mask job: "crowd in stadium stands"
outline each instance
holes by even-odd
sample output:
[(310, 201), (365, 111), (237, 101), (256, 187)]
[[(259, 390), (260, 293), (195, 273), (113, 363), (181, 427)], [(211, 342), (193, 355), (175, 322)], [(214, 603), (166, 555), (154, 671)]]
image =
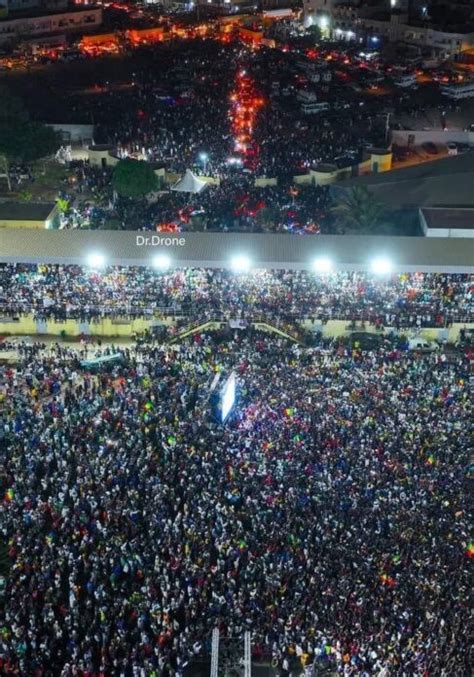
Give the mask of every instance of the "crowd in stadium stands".
[(455, 321), (472, 322), (474, 315), (474, 277), (469, 275), (423, 274), (400, 274), (388, 278), (360, 273), (340, 273), (322, 276), (307, 272), (271, 271), (254, 271), (247, 275), (237, 275), (229, 271), (205, 269), (184, 269), (163, 273), (150, 268), (108, 268), (101, 272), (73, 266), (2, 264), (0, 268), (0, 311), (4, 316), (33, 312), (37, 319), (59, 319), (74, 318), (88, 321), (105, 317), (149, 317), (153, 315), (186, 315), (190, 314), (209, 319), (221, 316), (250, 318), (259, 316), (295, 318), (363, 320), (379, 326), (446, 326)]
[[(282, 676), (311, 665), (352, 677), (426, 676), (455, 677), (469, 674), (468, 604), (470, 559), (474, 556), (468, 498), (469, 426), (472, 419), (467, 362), (463, 356), (423, 355), (383, 349), (363, 353), (332, 342), (309, 350), (246, 331), (229, 330), (225, 336), (198, 336), (178, 347), (148, 343), (122, 349), (122, 362), (107, 372), (92, 373), (79, 362), (96, 354), (59, 345), (21, 347), (18, 365), (0, 367), (0, 538), (6, 542), (11, 565), (0, 610), (0, 674), (9, 675), (79, 677), (182, 677), (186, 666), (209, 652), (211, 629), (219, 627), (222, 637), (252, 632), (252, 658), (271, 661)], [(223, 383), (233, 370), (238, 375), (237, 401), (228, 421), (222, 425), (209, 398), (210, 385), (218, 373)], [(448, 283), (459, 291), (459, 280)]]

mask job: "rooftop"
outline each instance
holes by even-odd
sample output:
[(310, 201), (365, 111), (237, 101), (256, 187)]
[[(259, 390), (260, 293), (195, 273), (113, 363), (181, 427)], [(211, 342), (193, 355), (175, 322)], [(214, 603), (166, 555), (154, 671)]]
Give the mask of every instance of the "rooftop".
[[(49, 217), (56, 204), (51, 202), (47, 203), (17, 202), (0, 202), (0, 220), (6, 221), (10, 220), (15, 221), (44, 221)], [(2, 241), (4, 237), (4, 233), (2, 233)]]
[(2, 232), (0, 254), (0, 261), (34, 263), (84, 264), (91, 252), (103, 253), (109, 265), (152, 265), (157, 254), (165, 253), (171, 258), (173, 266), (223, 268), (228, 266), (232, 254), (238, 253), (249, 258), (254, 268), (301, 270), (311, 270), (317, 257), (328, 257), (334, 261), (335, 270), (368, 271), (374, 258), (385, 256), (392, 260), (394, 272), (431, 272), (474, 273), (474, 240), (455, 238), (397, 237), (373, 236), (348, 236), (229, 233), (185, 233), (164, 235), (131, 231), (36, 230), (33, 237), (28, 229), (7, 229)]
[(379, 200), (385, 203), (389, 208), (400, 209), (418, 207), (434, 207), (438, 206), (465, 207), (474, 206), (474, 152), (463, 154), (378, 174), (372, 174), (347, 180), (332, 187), (336, 191), (344, 191), (355, 186), (367, 186)]
[(67, 13), (78, 13), (86, 11), (101, 9), (103, 9), (97, 5), (82, 5), (77, 6), (73, 5), (69, 5), (60, 9), (51, 9), (49, 10), (44, 8), (19, 10), (10, 11), (6, 16), (0, 17), (0, 21), (9, 21), (27, 18), (43, 17), (50, 16), (59, 15)]
[(442, 229), (451, 228), (469, 230), (474, 230), (474, 208), (425, 208), (421, 210), (428, 228), (433, 229)]

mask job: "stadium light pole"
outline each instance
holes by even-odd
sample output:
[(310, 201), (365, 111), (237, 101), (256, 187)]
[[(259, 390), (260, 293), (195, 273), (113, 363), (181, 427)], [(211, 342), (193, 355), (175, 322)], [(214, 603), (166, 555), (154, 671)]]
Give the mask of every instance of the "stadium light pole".
[(203, 167), (204, 175), (206, 175), (207, 165), (208, 159), (209, 161), (209, 156), (207, 153), (203, 152), (202, 152), (199, 154), (199, 158), (203, 164)]

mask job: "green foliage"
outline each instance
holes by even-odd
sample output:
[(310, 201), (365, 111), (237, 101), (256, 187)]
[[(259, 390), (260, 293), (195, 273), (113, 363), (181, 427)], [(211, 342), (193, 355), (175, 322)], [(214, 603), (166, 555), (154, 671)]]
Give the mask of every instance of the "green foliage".
[(33, 198), (33, 194), (31, 191), (27, 190), (24, 190), (20, 192), (19, 195), (20, 200), (27, 202), (31, 201)]
[(112, 177), (112, 184), (115, 191), (122, 197), (136, 198), (141, 198), (153, 191), (158, 187), (158, 180), (151, 166), (147, 162), (128, 159), (120, 161), (114, 169)]
[(307, 28), (307, 32), (311, 35), (314, 40), (315, 43), (318, 43), (321, 39), (322, 35), (321, 30), (319, 26), (315, 24), (313, 24)]
[(331, 214), (341, 221), (349, 230), (360, 233), (380, 232), (384, 230), (386, 225), (386, 207), (375, 199), (373, 195), (365, 186), (353, 188), (344, 195), (339, 202), (331, 207)]
[(69, 208), (69, 201), (63, 198), (57, 198), (56, 203), (61, 214), (66, 214)]

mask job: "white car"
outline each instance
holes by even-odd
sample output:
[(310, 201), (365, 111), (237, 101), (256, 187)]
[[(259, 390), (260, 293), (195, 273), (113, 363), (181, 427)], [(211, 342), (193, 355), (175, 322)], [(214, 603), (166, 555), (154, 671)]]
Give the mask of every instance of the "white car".
[(449, 142), (448, 144), (447, 142), (447, 147), (448, 155), (457, 155), (458, 153), (458, 148), (456, 143), (454, 142)]
[(434, 341), (430, 341), (421, 337), (417, 337), (413, 338), (409, 338), (408, 343), (408, 348), (410, 351), (427, 352), (433, 352), (439, 350), (439, 345)]

